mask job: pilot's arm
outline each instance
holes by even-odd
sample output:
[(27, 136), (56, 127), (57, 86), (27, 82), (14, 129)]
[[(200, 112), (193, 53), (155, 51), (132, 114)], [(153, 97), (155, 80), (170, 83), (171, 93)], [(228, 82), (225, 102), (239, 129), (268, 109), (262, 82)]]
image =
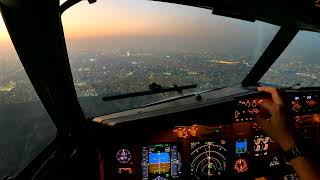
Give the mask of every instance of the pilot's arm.
[[(261, 103), (263, 109), (269, 113), (268, 121), (266, 118), (265, 113), (262, 112), (257, 115), (256, 121), (264, 132), (279, 143), (281, 147), (285, 152), (294, 147), (296, 143), (294, 133), (293, 127), (290, 127), (287, 116), (286, 109), (284, 102), (277, 89), (269, 87), (259, 87), (258, 91), (270, 93), (273, 99), (264, 99)], [(308, 159), (308, 157), (300, 156), (294, 158), (289, 162), (294, 169), (301, 180), (320, 180), (320, 168)]]

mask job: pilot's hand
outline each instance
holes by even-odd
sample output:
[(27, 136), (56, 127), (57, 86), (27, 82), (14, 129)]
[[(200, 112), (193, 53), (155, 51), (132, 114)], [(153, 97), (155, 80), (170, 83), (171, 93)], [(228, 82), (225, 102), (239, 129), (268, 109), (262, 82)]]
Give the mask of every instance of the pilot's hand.
[(263, 99), (261, 102), (262, 109), (255, 119), (257, 123), (266, 134), (278, 142), (284, 151), (289, 149), (294, 146), (295, 142), (294, 133), (293, 129), (289, 126), (289, 119), (286, 112), (286, 108), (284, 102), (277, 89), (269, 87), (258, 87), (258, 91), (270, 93), (273, 99)]

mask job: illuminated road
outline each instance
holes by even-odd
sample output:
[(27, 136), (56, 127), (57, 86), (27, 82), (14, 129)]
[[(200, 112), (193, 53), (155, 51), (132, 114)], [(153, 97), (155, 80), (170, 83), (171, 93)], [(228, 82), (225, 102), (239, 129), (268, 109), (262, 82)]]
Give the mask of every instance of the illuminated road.
[(17, 70), (18, 71), (13, 72), (8, 75), (1, 78), (0, 79), (0, 83), (1, 83), (9, 78), (13, 76), (19, 72), (25, 69), (23, 67)]

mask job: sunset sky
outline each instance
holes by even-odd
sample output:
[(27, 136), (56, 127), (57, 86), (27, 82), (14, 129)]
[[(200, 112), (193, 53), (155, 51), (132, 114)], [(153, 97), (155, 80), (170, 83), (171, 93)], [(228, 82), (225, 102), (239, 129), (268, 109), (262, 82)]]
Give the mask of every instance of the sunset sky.
[(195, 23), (201, 26), (206, 26), (207, 21), (211, 17), (211, 12), (208, 10), (159, 2), (155, 2), (144, 0), (109, 0), (100, 1), (98, 0), (97, 3), (91, 5), (86, 2), (81, 2), (64, 13), (62, 16), (66, 37), (70, 38), (79, 37), (106, 35), (104, 36), (125, 35), (176, 35), (184, 32), (187, 34), (196, 33), (198, 27), (194, 27)]
[(0, 43), (4, 41), (7, 43), (8, 39), (9, 41), (9, 36), (5, 27), (2, 17), (0, 19)]
[[(67, 38), (78, 38), (96, 36), (135, 35), (176, 35), (179, 33), (184, 32), (188, 34), (192, 33), (196, 33), (198, 27), (194, 27), (194, 22), (202, 26), (206, 26), (207, 21), (211, 16), (211, 11), (190, 7), (159, 2), (155, 2), (144, 0), (99, 0), (93, 4), (83, 1), (68, 9), (62, 16), (65, 33)], [(0, 40), (8, 40), (8, 35), (1, 18), (0, 25)]]
[[(214, 15), (210, 10), (168, 3), (143, 0), (98, 0), (95, 4), (90, 4), (86, 1), (82, 1), (69, 9), (62, 14), (62, 19), (67, 45), (70, 47), (73, 40), (82, 39), (92, 40), (94, 38), (100, 39), (113, 37), (148, 37), (150, 41), (155, 37), (179, 38), (195, 46), (193, 39), (198, 40), (198, 48), (201, 45), (211, 47), (215, 46), (228, 51), (241, 51), (246, 50), (256, 54), (262, 51), (272, 39), (279, 27), (260, 22), (250, 22)], [(0, 46), (6, 46), (11, 43), (1, 18), (0, 25)]]
[[(114, 36), (135, 36), (139, 35), (166, 36), (186, 36), (215, 34), (220, 36), (236, 34), (240, 31), (244, 32), (251, 29), (255, 26), (253, 23), (230, 19), (212, 15), (210, 10), (203, 9), (179, 5), (143, 0), (99, 0), (95, 3), (90, 5), (87, 1), (83, 1), (68, 9), (62, 16), (65, 34), (67, 39), (81, 38), (85, 37)], [(7, 40), (8, 36), (1, 18), (0, 25), (0, 40)], [(238, 26), (244, 23), (246, 26)]]
[[(260, 23), (255, 23), (212, 15), (211, 11), (204, 9), (167, 3), (144, 0), (98, 0), (95, 4), (90, 4), (86, 1), (82, 1), (69, 9), (62, 15), (62, 18), (66, 39), (74, 39), (90, 37), (113, 36), (179, 36), (186, 37), (194, 36), (211, 37), (213, 36), (226, 39), (230, 39), (238, 37), (256, 39), (259, 41), (264, 40), (263, 36), (275, 27), (273, 26)], [(0, 22), (0, 43), (9, 40), (9, 38), (1, 17)]]

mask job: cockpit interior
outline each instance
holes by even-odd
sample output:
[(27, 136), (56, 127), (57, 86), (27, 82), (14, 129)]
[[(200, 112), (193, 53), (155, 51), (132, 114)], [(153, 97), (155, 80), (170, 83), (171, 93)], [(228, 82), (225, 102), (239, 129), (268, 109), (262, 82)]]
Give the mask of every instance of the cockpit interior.
[[(157, 0), (152, 1), (142, 0), (116, 1), (113, 8), (100, 8), (110, 6), (112, 1), (102, 0), (46, 0), (0, 0), (0, 9), (3, 21), (0, 25), (17, 58), (17, 66), (6, 58), (9, 53), (1, 43), (6, 41), (0, 29), (0, 102), (0, 149), (4, 149), (0, 157), (0, 175), (3, 180), (39, 179), (142, 180), (155, 180), (186, 179), (203, 180), (207, 179), (274, 180), (294, 180), (299, 179), (295, 171), (283, 156), (280, 144), (263, 131), (256, 122), (256, 116), (262, 110), (261, 103), (262, 99), (270, 99), (272, 95), (256, 90), (260, 85), (278, 88), (282, 93), (296, 138), (303, 146), (306, 153), (316, 162), (320, 162), (320, 67), (319, 57), (320, 33), (320, 0), (272, 0), (268, 1), (236, 0), (195, 1)], [(263, 38), (268, 39), (260, 46), (255, 43), (243, 42), (236, 38), (257, 38), (257, 42)], [(140, 34), (136, 37), (126, 36), (118, 42), (119, 31)], [(16, 155), (13, 161), (10, 152), (17, 152), (12, 144), (18, 144), (22, 155)], [(76, 33), (94, 36), (90, 41), (85, 39), (77, 40)], [(202, 17), (217, 18), (218, 24), (208, 24)], [(110, 36), (97, 37), (92, 35), (101, 31), (110, 32)], [(37, 139), (45, 144), (43, 148), (33, 147)], [(241, 54), (246, 48), (256, 52), (247, 56)], [(11, 140), (16, 136), (34, 140)], [(207, 37), (218, 33), (215, 41)], [(258, 23), (257, 27), (240, 23)], [(46, 118), (50, 120), (51, 125), (44, 124)], [(39, 107), (44, 110), (40, 112), (33, 110)], [(214, 42), (215, 51), (209, 49)], [(148, 9), (151, 17), (144, 15)], [(53, 134), (51, 139), (45, 139), (49, 134)], [(32, 133), (24, 129), (30, 126)], [(165, 36), (158, 33), (169, 31)], [(99, 24), (108, 28), (101, 30)], [(148, 40), (152, 34), (157, 38)], [(113, 29), (114, 24), (122, 27)], [(39, 116), (43, 119), (32, 121)], [(260, 29), (258, 34), (251, 33)], [(302, 41), (306, 36), (309, 41)], [(8, 125), (7, 121), (16, 124)], [(16, 165), (22, 161), (23, 165)]]
[[(254, 121), (255, 114), (259, 112), (259, 99), (266, 98), (265, 94), (234, 88), (219, 90), (201, 95), (201, 99), (193, 97), (163, 104), (150, 106), (143, 109), (137, 109), (100, 117), (93, 119), (94, 122), (116, 127), (114, 130), (103, 131), (101, 137), (118, 136), (113, 143), (103, 145), (102, 156), (106, 157), (104, 166), (107, 179), (176, 179), (281, 179), (294, 177), (295, 172), (283, 159), (279, 145), (271, 138), (266, 135)], [(318, 92), (314, 90), (301, 89), (285, 91), (288, 98), (288, 109), (293, 116), (297, 136), (314, 156), (318, 153), (319, 117)], [(112, 153), (116, 156), (108, 156)], [(157, 116), (152, 115), (157, 112)]]

